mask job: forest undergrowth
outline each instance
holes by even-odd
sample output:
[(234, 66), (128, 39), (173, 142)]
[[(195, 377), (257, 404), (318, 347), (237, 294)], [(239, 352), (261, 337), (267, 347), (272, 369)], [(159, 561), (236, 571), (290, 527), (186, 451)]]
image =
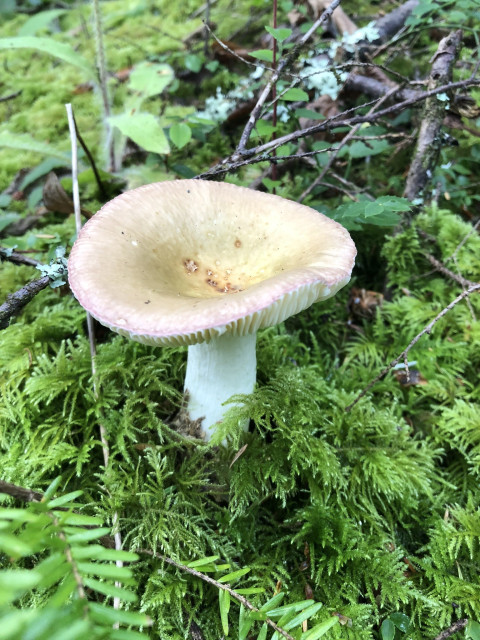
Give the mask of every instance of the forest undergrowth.
[[(480, 255), (478, 182), (480, 119), (478, 2), (411, 0), (404, 4), (347, 2), (296, 48), (329, 3), (254, 0), (242, 3), (147, 0), (66, 3), (8, 0), (0, 9), (0, 350), (0, 640), (138, 639), (250, 639), (439, 640), (450, 637), (480, 639), (480, 300)], [(307, 204), (347, 226), (359, 250), (351, 282), (336, 296), (258, 334), (256, 389), (231, 407), (210, 443), (192, 436), (182, 414), (186, 347), (151, 347), (127, 340), (96, 323), (94, 368), (85, 312), (69, 291), (64, 266), (76, 235), (67, 104), (72, 103), (80, 138), (79, 196), (87, 217), (120, 192), (146, 183), (200, 176), (266, 191)], [(25, 285), (43, 278), (39, 291), (25, 303)], [(389, 17), (396, 8), (404, 11), (394, 29)], [(277, 93), (258, 101), (270, 81)]]

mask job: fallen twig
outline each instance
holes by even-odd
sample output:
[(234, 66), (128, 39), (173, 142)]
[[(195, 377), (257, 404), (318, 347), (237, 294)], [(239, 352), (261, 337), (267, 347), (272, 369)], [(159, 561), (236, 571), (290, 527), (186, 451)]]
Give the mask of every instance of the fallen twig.
[(9, 295), (8, 296), (6, 301), (0, 307), (0, 330), (7, 328), (12, 317), (18, 315), (23, 308), (42, 290), (46, 288), (50, 282), (50, 276), (44, 276), (29, 283), (17, 291)]
[[(212, 179), (220, 175), (224, 175), (236, 170), (240, 167), (264, 160), (269, 160), (269, 154), (273, 149), (322, 131), (330, 131), (336, 128), (347, 127), (363, 123), (372, 123), (412, 106), (430, 97), (457, 89), (480, 85), (480, 79), (472, 76), (466, 80), (450, 83), (425, 92), (420, 95), (401, 101), (369, 115), (354, 115), (350, 117), (346, 117), (348, 113), (354, 113), (360, 109), (373, 105), (376, 101), (361, 105), (331, 117), (307, 128), (298, 130), (261, 145), (252, 148), (241, 150), (237, 149), (234, 154), (226, 158), (207, 171), (196, 176), (197, 179)], [(277, 157), (277, 161), (282, 159)], [(395, 92), (392, 97), (396, 96)]]
[[(156, 552), (146, 549), (135, 549), (134, 552), (149, 555), (165, 562), (208, 583), (213, 585), (217, 588), (226, 591), (235, 599), (240, 602), (243, 606), (251, 611), (258, 611), (259, 609), (255, 607), (242, 595), (233, 590), (230, 586), (219, 582), (207, 575), (200, 572), (193, 568), (186, 566), (175, 561)], [(294, 640), (294, 638), (286, 631), (280, 627), (273, 621), (268, 618), (264, 621), (278, 633), (285, 637), (288, 640)]]
[(350, 411), (367, 392), (379, 381), (394, 367), (402, 360), (405, 360), (407, 355), (410, 350), (419, 340), (425, 333), (430, 333), (434, 325), (459, 302), (475, 291), (480, 290), (480, 283), (471, 286), (456, 298), (435, 317), (420, 333), (416, 335), (405, 350), (377, 375), (375, 379), (370, 382), (358, 395), (352, 403), (345, 408), (345, 411)]
[(475, 286), (479, 284), (469, 280), (460, 275), (453, 272), (449, 269), (442, 263), (436, 259), (433, 255), (428, 253), (424, 255), (428, 261), (432, 264), (436, 270), (443, 274), (452, 279), (461, 285), (465, 287), (470, 287)]
[(434, 640), (444, 640), (465, 627), (466, 627), (469, 621), (466, 617), (457, 621), (434, 638)]

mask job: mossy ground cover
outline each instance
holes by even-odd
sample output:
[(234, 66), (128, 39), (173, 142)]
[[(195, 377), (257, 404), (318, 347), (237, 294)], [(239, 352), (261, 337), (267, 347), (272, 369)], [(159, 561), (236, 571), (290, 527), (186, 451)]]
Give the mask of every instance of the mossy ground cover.
[[(66, 287), (42, 291), (0, 335), (0, 464), (2, 480), (41, 491), (60, 476), (59, 492), (83, 491), (81, 511), (111, 525), (116, 513), (125, 550), (148, 549), (183, 564), (215, 555), (233, 571), (248, 566), (251, 570), (231, 586), (264, 590), (247, 596), (258, 608), (276, 593), (284, 593), (284, 603), (313, 599), (322, 604), (309, 626), (336, 618), (340, 621), (325, 636), (346, 639), (432, 639), (457, 619), (480, 620), (480, 487), (480, 384), (480, 305), (477, 294), (457, 304), (408, 353), (412, 379), (406, 380), (404, 368), (389, 372), (349, 411), (345, 411), (364, 387), (460, 292), (462, 285), (433, 270), (425, 256), (428, 252), (468, 280), (480, 280), (480, 239), (468, 217), (478, 217), (478, 204), (470, 187), (480, 155), (477, 137), (458, 131), (459, 147), (444, 147), (438, 179), (449, 196), (434, 199), (403, 231), (362, 222), (352, 233), (360, 251), (351, 286), (385, 294), (384, 302), (367, 313), (356, 312), (350, 286), (328, 301), (258, 335), (258, 386), (241, 407), (231, 408), (213, 444), (205, 445), (178, 431), (186, 353), (185, 348), (150, 348), (97, 328), (96, 393), (93, 388), (90, 350), (84, 313)], [(73, 102), (78, 127), (101, 168), (107, 168), (106, 132), (98, 86), (81, 93), (76, 88), (85, 81), (78, 68), (31, 50), (0, 53), (5, 71), (0, 93), (22, 90), (17, 99), (0, 103), (0, 142), (7, 133), (12, 144), (0, 148), (0, 189), (5, 189), (21, 169), (38, 167), (48, 156), (19, 146), (20, 135), (67, 154), (70, 145), (64, 103)], [(218, 85), (226, 93), (248, 72), (241, 66), (212, 65), (201, 83), (191, 69), (203, 55), (203, 40), (184, 40), (202, 25), (198, 3), (138, 2), (101, 2), (108, 67), (112, 74), (146, 59), (171, 65), (176, 78), (164, 93), (147, 101), (145, 109), (161, 118), (164, 128), (201, 110)], [(144, 637), (167, 638), (201, 637), (216, 640), (224, 635), (217, 588), (147, 555), (132, 565), (130, 583), (139, 600), (123, 607), (148, 613), (153, 622)], [(196, 126), (189, 145), (163, 156), (134, 149), (114, 179), (105, 174), (112, 191), (146, 182), (185, 177), (185, 171), (201, 172), (229, 153), (241, 130), (217, 126)], [(246, 46), (259, 48), (258, 36), (270, 19), (270, 8), (259, 2), (241, 5), (220, 1), (212, 4), (211, 18), (219, 37), (235, 37)], [(1, 238), (3, 245), (28, 251), (46, 263), (59, 245), (70, 248), (76, 233), (73, 216), (48, 213), (26, 234)], [(401, 195), (401, 176), (409, 159), (402, 148), (394, 156), (345, 157), (345, 177), (379, 189), (377, 195)], [(95, 52), (90, 5), (78, 3), (38, 34), (74, 45), (93, 65)], [(39, 275), (34, 269), (3, 262), (0, 272), (1, 299)], [(304, 167), (282, 177), (276, 192), (294, 200), (316, 176), (314, 170)], [(26, 188), (25, 199), (9, 200), (6, 209), (25, 217), (39, 206), (41, 178)], [(13, 604), (25, 610), (51, 606), (52, 587), (28, 591)], [(82, 205), (94, 210), (102, 201), (83, 156)], [(332, 211), (346, 199), (324, 185), (305, 202)], [(3, 15), (0, 37), (16, 36), (30, 16), (22, 11)], [(121, 111), (129, 87), (112, 75), (109, 81), (114, 111)], [(242, 169), (228, 179), (247, 186), (267, 164)], [(229, 638), (239, 636), (238, 606), (231, 602)], [(105, 429), (111, 453), (105, 469), (98, 425)], [(28, 631), (28, 623), (13, 638), (45, 638), (48, 630)], [(58, 605), (49, 629), (65, 625)], [(13, 564), (30, 568), (41, 554)], [(257, 638), (262, 622), (255, 622), (247, 637)], [(59, 161), (69, 187), (68, 158)], [(93, 601), (111, 603), (112, 597), (93, 593)], [(82, 618), (82, 611), (68, 609), (71, 621)], [(2, 556), (4, 571), (12, 566), (7, 556)], [(208, 574), (220, 579), (227, 568)], [(248, 434), (238, 427), (250, 419)], [(228, 446), (218, 446), (227, 433)]]

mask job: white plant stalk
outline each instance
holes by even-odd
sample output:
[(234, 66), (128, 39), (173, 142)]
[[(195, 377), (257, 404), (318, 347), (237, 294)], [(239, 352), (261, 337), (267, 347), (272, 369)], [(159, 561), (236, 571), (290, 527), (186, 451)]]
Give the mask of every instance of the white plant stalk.
[[(232, 396), (238, 394), (249, 394), (253, 392), (256, 378), (256, 333), (243, 336), (234, 336), (230, 334), (225, 334), (210, 341), (189, 346), (186, 376), (185, 381), (185, 390), (188, 394), (188, 414), (193, 421), (203, 417), (202, 428), (205, 433), (205, 440), (210, 440), (215, 430), (215, 425), (223, 420), (224, 413), (233, 405), (221, 406)], [(247, 423), (244, 428), (249, 428)]]

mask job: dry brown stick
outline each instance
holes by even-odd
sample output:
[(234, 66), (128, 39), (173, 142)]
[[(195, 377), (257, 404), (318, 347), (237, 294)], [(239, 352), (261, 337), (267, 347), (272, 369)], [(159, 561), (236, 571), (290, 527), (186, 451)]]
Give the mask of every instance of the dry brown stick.
[[(440, 140), (440, 132), (444, 118), (448, 101), (441, 101), (437, 95), (427, 98), (424, 105), (422, 118), (414, 156), (407, 178), (404, 194), (409, 200), (413, 200), (420, 195), (430, 180), (438, 160), (441, 147)], [(439, 85), (448, 83), (451, 79), (453, 66), (460, 48), (462, 32), (459, 30), (440, 40), (437, 51), (432, 59), (432, 65), (427, 89), (434, 89)]]
[(340, 4), (340, 0), (333, 0), (330, 5), (315, 22), (286, 57), (282, 59), (273, 73), (260, 95), (255, 106), (250, 114), (249, 119), (243, 131), (234, 157), (245, 150), (249, 139), (256, 122), (260, 116), (263, 106), (271, 91), (281, 75), (284, 69), (292, 63), (300, 53), (301, 49), (320, 25), (326, 21), (331, 15), (336, 7)]
[[(241, 603), (245, 607), (251, 611), (259, 611), (259, 609), (255, 607), (242, 595), (238, 593), (226, 584), (220, 583), (209, 576), (200, 572), (195, 569), (188, 567), (158, 553), (147, 549), (135, 549), (134, 552), (149, 555), (163, 561), (208, 583), (213, 585), (217, 588), (226, 591), (235, 599)], [(295, 640), (289, 633), (280, 627), (274, 622), (268, 618), (265, 621), (268, 625), (288, 640)]]
[(404, 351), (397, 357), (386, 367), (361, 391), (352, 403), (345, 408), (345, 411), (350, 411), (367, 392), (379, 381), (394, 367), (402, 360), (406, 359), (406, 357), (411, 348), (415, 345), (424, 334), (430, 333), (434, 325), (459, 302), (475, 291), (480, 290), (480, 282), (479, 284), (475, 284), (464, 291), (440, 312), (420, 333), (416, 335)]
[(0, 480), (0, 493), (2, 493), (24, 502), (41, 502), (43, 499), (43, 494), (2, 480)]
[(461, 619), (457, 621), (450, 626), (435, 637), (434, 640), (444, 640), (465, 627), (466, 627), (469, 621), (466, 617), (465, 619)]
[(23, 287), (15, 292), (7, 296), (7, 300), (0, 306), (0, 330), (7, 328), (9, 324), (10, 319), (19, 313), (37, 294), (48, 286), (50, 279), (48, 275), (33, 281)]

